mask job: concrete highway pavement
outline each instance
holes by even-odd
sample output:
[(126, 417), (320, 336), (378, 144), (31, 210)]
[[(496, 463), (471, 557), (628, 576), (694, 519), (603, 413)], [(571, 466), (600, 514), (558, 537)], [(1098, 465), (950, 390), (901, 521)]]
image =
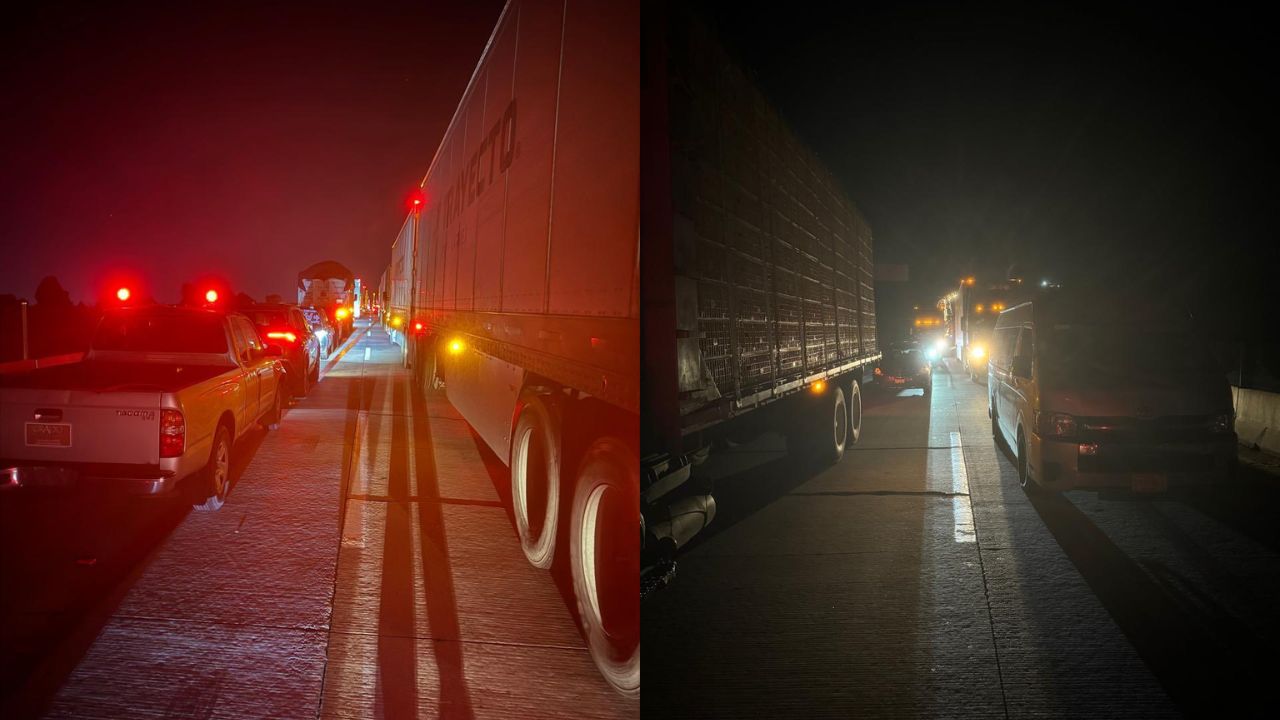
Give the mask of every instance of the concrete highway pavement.
[(403, 718), (416, 717), (635, 717), (638, 705), (613, 693), (598, 675), (565, 601), (564, 578), (533, 569), (524, 559), (503, 498), (509, 487), (507, 472), (443, 398), (412, 393), (410, 377), (384, 332), (360, 332), (310, 395), (288, 411), (278, 432), (257, 431), (237, 448), (235, 484), (221, 512), (192, 514), (175, 502), (147, 502), (70, 490), (4, 498), (3, 653), (5, 717)]
[(700, 470), (714, 479), (719, 510), (713, 525), (680, 556), (676, 581), (643, 607), (644, 717), (1075, 717), (1274, 716), (1280, 702), (1270, 685), (1280, 665), (1273, 650), (1280, 639), (1280, 539), (1274, 523), (1278, 498), (1274, 481), (1247, 476), (1210, 497), (1102, 498), (1090, 491), (1030, 498), (1019, 488), (1013, 463), (992, 442), (983, 385), (944, 371), (935, 375), (933, 395), (869, 390), (862, 438), (839, 465), (814, 474), (799, 471), (786, 459), (783, 439), (770, 435), (716, 454)]

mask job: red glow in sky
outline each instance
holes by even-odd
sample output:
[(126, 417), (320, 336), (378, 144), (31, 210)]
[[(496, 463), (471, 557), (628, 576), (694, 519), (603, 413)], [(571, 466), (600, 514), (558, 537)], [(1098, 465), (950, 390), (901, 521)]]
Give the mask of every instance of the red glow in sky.
[(181, 283), (206, 273), (227, 277), (232, 286), (260, 299), (269, 292), (292, 296), (298, 270), (321, 260), (336, 259), (363, 277), (380, 277), (404, 214), (403, 193), (423, 176), (503, 5), (491, 0), (482, 3), (264, 4), (92, 5), (37, 4), (10, 20), (0, 73), (14, 109), (0, 118), (10, 143), (0, 184), (0, 217), (5, 217), (6, 262), (0, 264), (0, 292), (30, 296), (42, 276), (56, 275), (75, 300), (94, 301), (115, 267), (132, 267), (162, 303), (177, 301)]

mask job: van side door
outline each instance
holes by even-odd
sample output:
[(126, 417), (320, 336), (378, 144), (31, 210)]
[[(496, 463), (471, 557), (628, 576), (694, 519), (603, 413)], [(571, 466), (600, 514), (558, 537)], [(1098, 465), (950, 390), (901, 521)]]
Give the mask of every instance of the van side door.
[(1016, 424), (1019, 411), (1024, 411), (1024, 422), (1035, 423), (1034, 413), (1029, 401), (1034, 395), (1032, 384), (1031, 372), (1027, 373), (1028, 377), (1022, 377), (1013, 372), (1019, 363), (1025, 363), (1025, 368), (1030, 369), (1034, 362), (1034, 329), (1030, 326), (1022, 326), (1017, 336), (1017, 340), (1009, 366), (1008, 401), (1009, 409), (1007, 417), (1009, 434), (1016, 437)]
[(1005, 420), (1009, 413), (1009, 398), (1010, 368), (1016, 345), (1019, 327), (999, 327), (993, 331), (992, 354), (989, 363), (989, 378), (992, 408), (994, 409), (1000, 429), (1007, 432)]

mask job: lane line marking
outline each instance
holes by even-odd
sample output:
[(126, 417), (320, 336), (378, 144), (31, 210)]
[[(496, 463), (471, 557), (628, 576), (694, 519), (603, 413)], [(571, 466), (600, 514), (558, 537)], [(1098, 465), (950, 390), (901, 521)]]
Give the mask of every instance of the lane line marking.
[(976, 537), (967, 475), (959, 431), (950, 433), (951, 445), (952, 499), (955, 542), (960, 543), (975, 543)]
[(367, 362), (370, 360), (371, 354), (371, 347), (366, 346), (364, 350), (364, 361)]

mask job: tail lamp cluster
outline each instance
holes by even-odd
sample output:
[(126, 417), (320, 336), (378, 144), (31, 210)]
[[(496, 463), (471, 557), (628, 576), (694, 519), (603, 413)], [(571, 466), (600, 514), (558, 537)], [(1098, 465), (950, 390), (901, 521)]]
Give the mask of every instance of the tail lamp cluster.
[(182, 455), (185, 449), (185, 434), (186, 430), (184, 417), (180, 411), (172, 409), (163, 409), (161, 412), (159, 434), (159, 456), (163, 458), (178, 457)]
[(291, 344), (297, 342), (297, 335), (291, 331), (271, 331), (266, 334), (268, 339), (275, 340), (284, 340)]

